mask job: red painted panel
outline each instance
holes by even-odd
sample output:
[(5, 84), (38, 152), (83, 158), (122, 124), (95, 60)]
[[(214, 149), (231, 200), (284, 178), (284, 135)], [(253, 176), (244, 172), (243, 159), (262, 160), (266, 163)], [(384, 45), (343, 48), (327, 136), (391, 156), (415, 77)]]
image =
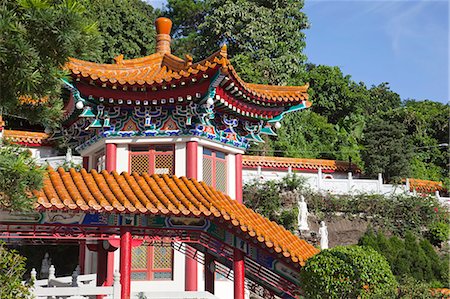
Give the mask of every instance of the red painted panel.
[(236, 183), (236, 201), (238, 201), (240, 203), (244, 202), (243, 201), (243, 191), (242, 172), (242, 154), (236, 154), (235, 157), (236, 180), (235, 185)]

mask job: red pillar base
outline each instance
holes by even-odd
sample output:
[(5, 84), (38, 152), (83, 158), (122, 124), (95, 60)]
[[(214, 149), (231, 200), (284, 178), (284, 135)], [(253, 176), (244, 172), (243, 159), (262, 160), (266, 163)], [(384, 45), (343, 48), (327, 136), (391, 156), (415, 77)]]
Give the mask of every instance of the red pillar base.
[(234, 251), (234, 259), (233, 263), (234, 277), (234, 299), (244, 299), (245, 295), (245, 269), (244, 256), (243, 252), (235, 248)]

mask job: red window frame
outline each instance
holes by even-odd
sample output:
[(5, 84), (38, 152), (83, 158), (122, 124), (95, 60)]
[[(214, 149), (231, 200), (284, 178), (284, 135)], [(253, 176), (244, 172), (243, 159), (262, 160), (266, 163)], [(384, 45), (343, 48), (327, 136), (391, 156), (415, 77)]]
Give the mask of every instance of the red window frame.
[[(216, 188), (217, 190), (216, 171), (216, 165), (217, 161), (220, 161), (221, 163), (225, 163), (225, 167), (226, 171), (225, 176), (226, 180), (225, 189), (227, 190), (220, 190), (226, 193), (228, 192), (228, 171), (227, 154), (223, 152), (214, 150), (209, 148), (203, 148), (203, 157), (204, 161), (206, 159), (211, 160), (211, 165), (212, 171), (211, 169), (212, 176), (211, 183), (212, 187)], [(219, 153), (224, 156), (222, 157), (217, 157), (217, 153)], [(211, 155), (206, 154), (205, 151), (207, 151), (211, 152)]]
[[(134, 281), (168, 281), (173, 280), (174, 258), (174, 251), (170, 246), (166, 246), (165, 248), (172, 251), (171, 262), (172, 267), (170, 268), (153, 268), (154, 260), (154, 246), (146, 245), (140, 245), (143, 246), (147, 246), (147, 259), (146, 268), (139, 268), (131, 269), (131, 273), (146, 273), (146, 279), (131, 279)], [(160, 272), (171, 273), (171, 277), (166, 279), (160, 279), (162, 278), (155, 279), (154, 275), (155, 273), (156, 272)]]
[[(174, 145), (160, 144), (154, 145), (130, 145), (129, 148), (129, 173), (131, 173), (131, 166), (132, 156), (143, 155), (147, 155), (149, 158), (149, 165), (148, 174), (155, 174), (155, 162), (157, 156), (162, 155), (172, 154), (173, 158), (173, 165), (171, 170), (169, 174), (173, 175), (175, 172), (175, 149)], [(170, 148), (170, 150), (162, 151), (156, 149), (159, 147), (165, 147)], [(139, 148), (143, 149), (146, 148), (146, 150), (136, 150)]]

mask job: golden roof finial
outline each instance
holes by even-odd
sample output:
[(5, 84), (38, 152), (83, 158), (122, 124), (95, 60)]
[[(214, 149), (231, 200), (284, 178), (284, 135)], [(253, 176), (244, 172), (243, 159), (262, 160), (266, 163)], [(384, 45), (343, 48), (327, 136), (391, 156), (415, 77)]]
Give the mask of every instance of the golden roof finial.
[(122, 54), (118, 55), (118, 56), (114, 58), (115, 63), (118, 64), (123, 64), (124, 56), (125, 55)]
[(156, 39), (156, 52), (159, 53), (171, 53), (170, 42), (171, 42), (171, 38), (170, 33), (172, 25), (172, 21), (169, 19), (164, 17), (160, 17), (156, 19), (155, 24), (157, 34)]

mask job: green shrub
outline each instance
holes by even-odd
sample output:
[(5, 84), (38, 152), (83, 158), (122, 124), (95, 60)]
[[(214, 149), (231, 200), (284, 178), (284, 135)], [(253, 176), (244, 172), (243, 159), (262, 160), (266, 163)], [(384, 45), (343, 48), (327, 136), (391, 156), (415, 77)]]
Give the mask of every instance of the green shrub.
[(376, 235), (372, 230), (368, 230), (365, 234), (359, 241), (359, 245), (369, 246), (384, 256), (389, 263), (392, 271), (399, 281), (404, 277), (410, 277), (423, 282), (432, 283), (434, 287), (448, 287), (449, 276), (448, 271), (448, 257), (444, 256), (440, 257), (436, 252), (428, 240), (425, 239), (421, 240), (410, 233), (406, 233), (404, 241), (394, 236), (388, 239), (380, 232)]
[(4, 243), (0, 243), (0, 298), (5, 299), (15, 299), (30, 298), (30, 294), (28, 286), (22, 284), (22, 278), (26, 270), (25, 265), (25, 258), (19, 255), (16, 251), (12, 250), (8, 250), (4, 245)]
[(329, 250), (325, 250), (307, 260), (305, 267), (303, 267), (300, 273), (301, 286), (306, 298), (395, 298), (397, 283), (385, 258), (370, 247), (353, 246), (343, 247), (339, 246)]
[(440, 246), (442, 242), (449, 240), (450, 236), (450, 228), (448, 223), (444, 222), (438, 222), (431, 224), (431, 225), (427, 234), (427, 238), (432, 244), (436, 246)]
[(31, 153), (27, 149), (12, 145), (0, 146), (0, 208), (2, 209), (14, 211), (25, 211), (33, 209), (33, 204), (36, 199), (32, 194), (32, 190), (37, 190), (41, 188), (43, 184), (44, 173), (42, 168), (38, 167), (35, 160), (31, 157)]
[(428, 283), (421, 281), (419, 281), (411, 277), (401, 277), (398, 290), (398, 299), (427, 299), (442, 298), (442, 296), (437, 294), (434, 296), (431, 290), (432, 286)]

